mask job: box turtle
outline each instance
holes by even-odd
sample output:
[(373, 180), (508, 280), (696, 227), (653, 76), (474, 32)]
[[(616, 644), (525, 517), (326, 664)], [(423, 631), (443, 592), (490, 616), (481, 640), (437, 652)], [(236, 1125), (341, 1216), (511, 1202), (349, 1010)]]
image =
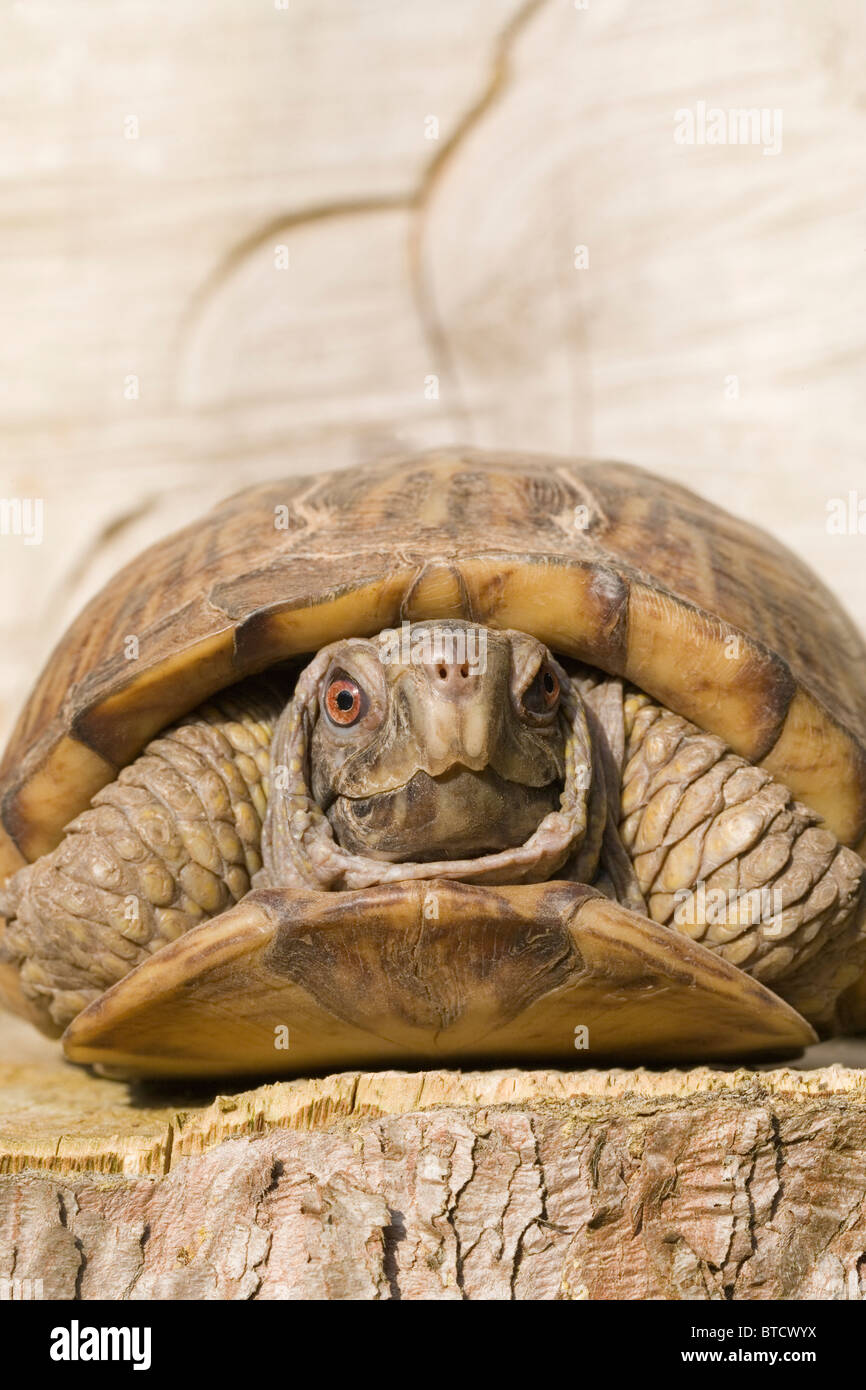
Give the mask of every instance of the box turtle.
[(148, 1076), (265, 1073), (405, 1063), (665, 1062), (790, 1054), (826, 1033), (859, 1028), (866, 1016), (864, 862), (866, 816), (866, 648), (855, 627), (810, 569), (769, 536), (674, 484), (624, 464), (571, 462), (455, 449), (251, 487), (133, 561), (85, 608), (52, 655), (19, 720), (2, 765), (0, 988), (6, 1003), (57, 1036), (70, 1059)]

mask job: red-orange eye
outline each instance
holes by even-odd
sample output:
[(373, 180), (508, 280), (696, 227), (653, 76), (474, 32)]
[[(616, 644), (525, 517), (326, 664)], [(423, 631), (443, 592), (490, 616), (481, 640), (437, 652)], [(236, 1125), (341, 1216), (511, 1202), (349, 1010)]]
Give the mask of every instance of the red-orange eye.
[(523, 698), (524, 708), (531, 714), (542, 715), (552, 712), (558, 703), (560, 695), (560, 683), (556, 674), (550, 666), (543, 665), (526, 691)]
[(363, 692), (357, 683), (348, 675), (338, 674), (329, 682), (325, 695), (325, 710), (332, 723), (341, 727), (349, 727), (355, 724), (363, 714), (366, 702)]

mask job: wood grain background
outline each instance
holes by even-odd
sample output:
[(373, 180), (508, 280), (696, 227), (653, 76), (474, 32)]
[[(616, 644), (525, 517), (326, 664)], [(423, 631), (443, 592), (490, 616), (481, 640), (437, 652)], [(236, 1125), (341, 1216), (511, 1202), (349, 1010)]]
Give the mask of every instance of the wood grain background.
[[(0, 14), (4, 98), (0, 112), (2, 331), (0, 335), (0, 496), (44, 498), (44, 543), (0, 535), (0, 733), (4, 734), (38, 667), (74, 611), (134, 552), (228, 493), (259, 478), (350, 463), (398, 441), (417, 447), (446, 440), (627, 458), (662, 471), (773, 530), (812, 562), (866, 627), (866, 537), (827, 532), (827, 500), (866, 495), (866, 222), (863, 193), (866, 141), (866, 8), (856, 0), (784, 0), (757, 6), (742, 0), (529, 0), (273, 0), (19, 0)], [(746, 145), (678, 145), (674, 113), (700, 104), (782, 112), (782, 152)]]

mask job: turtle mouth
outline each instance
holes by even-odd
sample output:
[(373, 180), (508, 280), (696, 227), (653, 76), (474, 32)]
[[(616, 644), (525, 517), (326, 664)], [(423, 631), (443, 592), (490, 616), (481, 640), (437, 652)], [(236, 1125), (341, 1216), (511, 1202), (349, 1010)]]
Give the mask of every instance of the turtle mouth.
[(458, 763), (436, 777), (419, 770), (402, 785), (364, 797), (338, 796), (326, 811), (337, 843), (347, 851), (387, 862), (447, 860), (494, 853), (522, 844), (535, 831), (544, 817), (559, 806), (563, 785), (556, 780), (538, 788), (506, 780), (489, 767), (476, 771)]

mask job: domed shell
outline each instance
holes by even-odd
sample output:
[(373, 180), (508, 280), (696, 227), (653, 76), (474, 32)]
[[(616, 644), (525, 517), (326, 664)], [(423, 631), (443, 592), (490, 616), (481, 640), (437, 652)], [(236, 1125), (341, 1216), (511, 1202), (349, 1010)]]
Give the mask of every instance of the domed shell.
[[(794, 554), (763, 532), (682, 488), (635, 467), (453, 449), (394, 459), (374, 466), (272, 482), (243, 491), (129, 563), (82, 611), (51, 656), (18, 721), (0, 769), (0, 870), (9, 871), (55, 846), (65, 825), (160, 729), (217, 690), (278, 661), (305, 654), (346, 635), (370, 635), (406, 620), (452, 617), (531, 632), (557, 651), (624, 677), (777, 776), (847, 844), (862, 844), (866, 823), (866, 644), (835, 598)], [(128, 637), (137, 637), (137, 658), (127, 659)]]

